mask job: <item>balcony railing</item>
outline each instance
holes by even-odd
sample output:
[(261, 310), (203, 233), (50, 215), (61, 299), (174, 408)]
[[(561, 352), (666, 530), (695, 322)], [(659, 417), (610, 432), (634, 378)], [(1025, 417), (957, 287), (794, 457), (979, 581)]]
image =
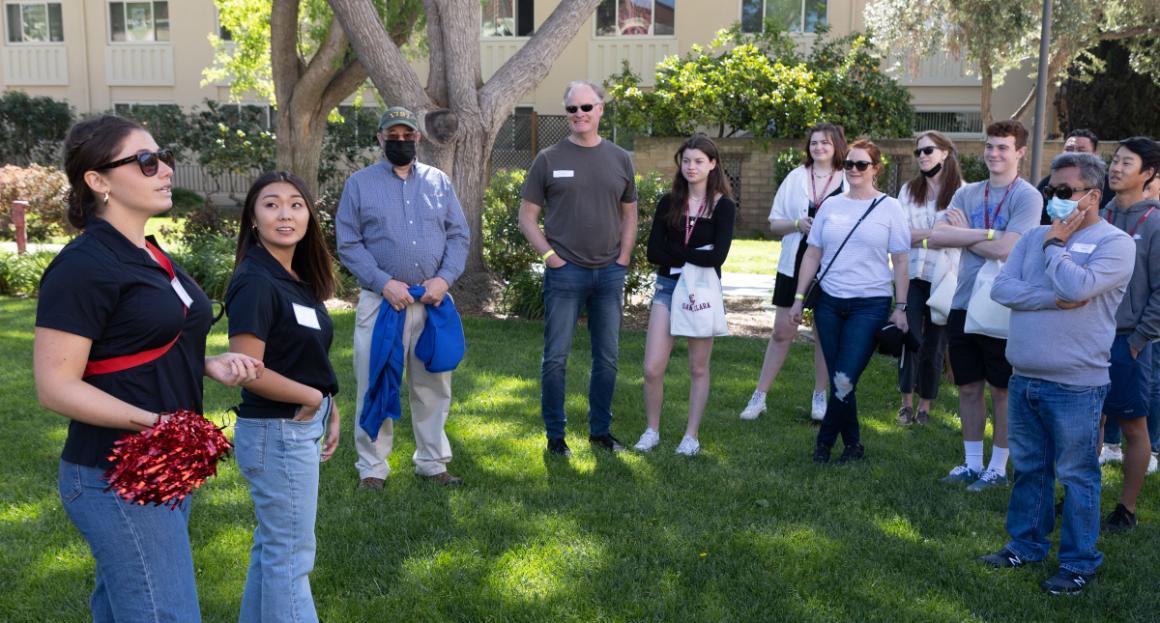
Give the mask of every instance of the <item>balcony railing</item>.
[(6, 85), (15, 86), (67, 86), (69, 82), (67, 55), (67, 48), (63, 45), (45, 45), (23, 44), (2, 47), (3, 80)]
[(607, 38), (594, 38), (588, 42), (588, 78), (598, 83), (613, 75), (621, 72), (623, 62), (627, 60), (633, 71), (641, 76), (641, 85), (650, 87), (655, 85), (655, 67), (665, 57), (678, 52), (677, 38), (673, 37), (611, 37)]
[(490, 79), (502, 65), (527, 43), (529, 37), (497, 37), (493, 38), (484, 38), (480, 40), (481, 60), (481, 76), (484, 81)]
[(968, 75), (965, 61), (957, 59), (945, 52), (921, 59), (917, 65), (917, 71), (912, 71), (904, 59), (892, 72), (902, 86), (907, 87), (972, 86), (977, 86), (981, 83), (978, 75)]
[(110, 86), (171, 86), (175, 85), (173, 49), (171, 46), (154, 44), (146, 45), (127, 45), (113, 44), (105, 48), (107, 81)]

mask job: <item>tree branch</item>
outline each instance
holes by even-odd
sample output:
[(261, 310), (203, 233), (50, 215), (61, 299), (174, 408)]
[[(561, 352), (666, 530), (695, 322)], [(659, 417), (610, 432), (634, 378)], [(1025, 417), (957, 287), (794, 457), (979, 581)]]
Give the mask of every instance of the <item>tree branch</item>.
[(443, 52), (446, 59), (457, 59), (452, 63), (445, 63), (446, 84), (449, 107), (457, 114), (479, 114), (479, 94), (477, 90), (480, 80), (480, 59), (479, 26), (481, 18), (481, 8), (479, 2), (466, 2), (462, 0), (435, 0), (439, 8)]
[(329, 0), (331, 7), (350, 40), (360, 59), (370, 59), (376, 61), (363, 63), (376, 87), (385, 96), (390, 93), (398, 94), (398, 101), (386, 103), (406, 105), (416, 112), (428, 110), (433, 107), (433, 103), (422, 87), (415, 73), (388, 34), (371, 0)]
[(448, 95), (446, 69), (446, 53), (443, 37), (443, 19), (438, 5), (435, 0), (423, 0), (427, 16), (427, 30), (429, 57), (429, 66), (427, 84), (427, 93), (437, 105), (448, 106)]
[(299, 0), (274, 0), (271, 8), (270, 27), (271, 72), (275, 88), (275, 101), (280, 108), (288, 106), (299, 78), (300, 60), (297, 53)]
[(1100, 33), (1099, 40), (1104, 41), (1113, 41), (1148, 36), (1156, 36), (1160, 35), (1160, 28), (1148, 26), (1140, 26), (1118, 31), (1111, 31)]
[(344, 100), (358, 89), (368, 79), (368, 73), (364, 65), (355, 57), (335, 76), (331, 80), (321, 96), (321, 110), (328, 112), (339, 105)]
[(335, 77), (342, 69), (340, 63), (346, 54), (349, 43), (345, 33), (333, 17), (327, 29), (326, 37), (317, 51), (310, 60), (294, 90), (293, 99), (308, 102), (315, 102), (322, 99), (322, 95), (332, 83)]

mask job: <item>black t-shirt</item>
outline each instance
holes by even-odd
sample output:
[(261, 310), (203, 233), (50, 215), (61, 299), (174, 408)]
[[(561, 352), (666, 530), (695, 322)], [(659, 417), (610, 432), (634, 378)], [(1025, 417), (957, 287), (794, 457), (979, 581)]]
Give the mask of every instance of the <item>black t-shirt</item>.
[[(226, 294), (226, 307), (229, 318), (229, 335), (251, 334), (266, 343), (263, 360), (266, 367), (290, 379), (329, 394), (336, 394), (340, 389), (328, 355), (333, 336), (333, 325), (324, 305), (315, 301), (309, 285), (292, 276), (262, 246), (252, 246), (233, 276)], [(291, 418), (300, 405), (270, 400), (243, 388), (239, 416), (250, 418)]]
[[(180, 339), (163, 355), (154, 361), (122, 371), (85, 377), (85, 382), (132, 405), (153, 412), (172, 412), (182, 408), (202, 412), (205, 340), (213, 319), (209, 300), (192, 278), (174, 263), (174, 271), (192, 301), (186, 313), (165, 269), (103, 219), (93, 218), (82, 233), (60, 252), (42, 276), (35, 326), (75, 334), (92, 340), (89, 360), (100, 360), (137, 353), (167, 345), (180, 332)], [(72, 420), (61, 458), (85, 466), (106, 468), (113, 443), (129, 431), (92, 425)]]

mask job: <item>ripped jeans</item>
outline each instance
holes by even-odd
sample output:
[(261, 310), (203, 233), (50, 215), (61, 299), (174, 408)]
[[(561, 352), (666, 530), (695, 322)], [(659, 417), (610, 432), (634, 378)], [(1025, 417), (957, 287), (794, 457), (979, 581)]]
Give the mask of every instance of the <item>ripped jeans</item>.
[(829, 394), (826, 414), (817, 437), (817, 444), (832, 448), (840, 432), (844, 445), (849, 447), (860, 443), (860, 430), (857, 418), (856, 386), (876, 347), (876, 332), (888, 322), (892, 297), (876, 297), (841, 299), (829, 295), (823, 290), (813, 314), (825, 361), (830, 374)]

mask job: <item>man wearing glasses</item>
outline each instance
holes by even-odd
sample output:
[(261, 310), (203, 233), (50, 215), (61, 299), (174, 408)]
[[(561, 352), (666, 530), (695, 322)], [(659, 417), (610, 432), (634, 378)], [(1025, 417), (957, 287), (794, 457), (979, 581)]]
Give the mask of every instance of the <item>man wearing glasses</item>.
[[(982, 334), (965, 332), (967, 310), (979, 271), (988, 260), (1004, 261), (1021, 236), (1039, 224), (1042, 201), (1034, 186), (1019, 177), (1018, 166), (1026, 151), (1028, 130), (1016, 119), (994, 122), (987, 128), (984, 155), (990, 179), (966, 185), (958, 190), (932, 230), (929, 245), (941, 248), (962, 248), (957, 285), (947, 322), (948, 350), (955, 382), (959, 387), (959, 409), (963, 432), (965, 461), (952, 469), (942, 482), (965, 485), (970, 492), (1007, 486), (1006, 464), (1009, 454), (1007, 440), (1007, 388), (1012, 369), (1005, 355), (1007, 340)], [(983, 461), (986, 408), (984, 389), (989, 386), (994, 410), (992, 457), (985, 470)]]
[[(451, 372), (431, 373), (415, 355), (415, 346), (427, 320), (427, 305), (440, 306), (450, 286), (464, 270), (469, 244), (469, 229), (451, 182), (444, 172), (416, 161), (416, 148), (421, 136), (415, 115), (405, 108), (391, 107), (382, 116), (377, 137), (386, 158), (353, 174), (346, 182), (336, 216), (336, 231), (339, 259), (359, 280), (360, 290), (354, 334), (354, 361), (357, 387), (356, 412), (361, 415), (369, 381), (373, 334), (382, 303), (403, 314), (402, 343), (416, 448), (413, 458), (417, 475), (447, 486), (463, 482), (446, 470), (452, 454), (444, 428), (451, 404)], [(393, 422), (388, 416), (373, 439), (361, 426), (354, 427), (360, 488), (382, 489), (390, 470), (387, 460), (393, 445)], [(422, 295), (412, 295), (412, 286), (423, 286)]]
[[(565, 439), (565, 369), (576, 323), (582, 308), (586, 310), (591, 341), (592, 363), (589, 393), (589, 442), (595, 446), (616, 452), (625, 448), (611, 433), (611, 406), (617, 372), (618, 343), (626, 271), (631, 259), (637, 231), (636, 190), (631, 155), (597, 133), (604, 108), (604, 91), (589, 81), (574, 81), (567, 86), (563, 98), (571, 135), (539, 153), (528, 172), (519, 213), (520, 230), (544, 261), (544, 299), (545, 315), (541, 405), (550, 454), (570, 456)], [(539, 221), (543, 212), (543, 230)]]
[[(1080, 128), (1071, 131), (1067, 136), (1063, 149), (1064, 153), (1085, 153), (1098, 154), (1098, 138), (1091, 130)], [(1105, 207), (1114, 195), (1106, 180), (1101, 195), (1101, 201)], [(1051, 219), (1045, 210), (1049, 200), (1045, 196), (1043, 200), (1044, 211), (1042, 215), (1040, 225), (1051, 225)], [(1041, 179), (1035, 188), (1042, 193), (1049, 183), (1050, 174)]]

